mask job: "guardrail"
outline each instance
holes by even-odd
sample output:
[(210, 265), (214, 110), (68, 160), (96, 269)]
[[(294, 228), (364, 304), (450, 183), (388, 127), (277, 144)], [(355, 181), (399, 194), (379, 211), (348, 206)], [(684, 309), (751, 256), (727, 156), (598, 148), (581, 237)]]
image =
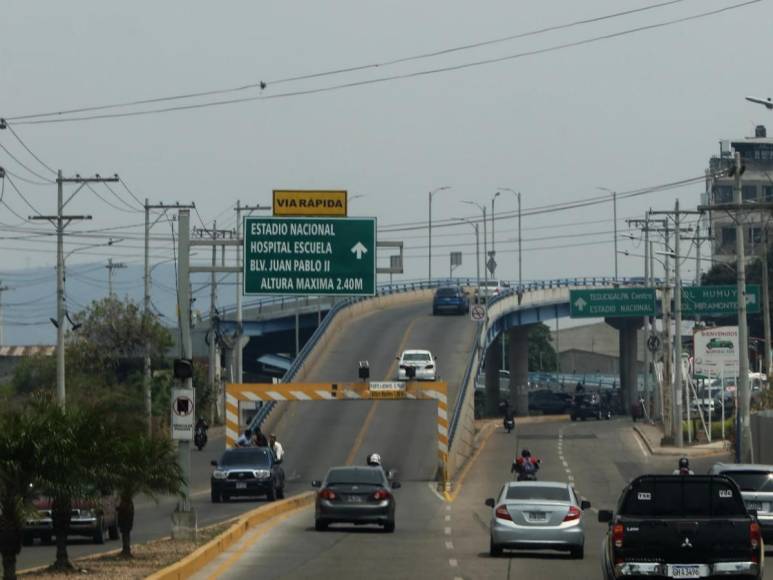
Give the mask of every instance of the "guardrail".
[[(454, 406), (451, 421), (449, 427), (449, 441), (448, 445), (449, 453), (452, 448), (457, 428), (461, 415), (462, 406), (467, 393), (473, 368), (480, 365), (476, 363), (479, 353), (480, 334), (482, 331), (482, 323), (478, 322), (471, 350), (471, 354), (467, 366), (464, 377), (461, 383)], [(477, 368), (474, 369), (477, 377)]]

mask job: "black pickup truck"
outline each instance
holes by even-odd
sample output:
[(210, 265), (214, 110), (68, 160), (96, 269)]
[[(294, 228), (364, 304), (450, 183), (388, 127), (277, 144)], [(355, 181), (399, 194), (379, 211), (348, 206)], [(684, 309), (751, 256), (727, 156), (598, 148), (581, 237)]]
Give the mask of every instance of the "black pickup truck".
[(599, 521), (610, 524), (603, 545), (603, 573), (606, 580), (630, 577), (693, 578), (728, 577), (750, 579), (762, 579), (764, 552), (760, 528), (754, 513), (747, 512), (741, 493), (734, 482), (723, 476), (702, 476), (643, 475), (633, 480), (623, 491), (615, 512), (599, 511)]

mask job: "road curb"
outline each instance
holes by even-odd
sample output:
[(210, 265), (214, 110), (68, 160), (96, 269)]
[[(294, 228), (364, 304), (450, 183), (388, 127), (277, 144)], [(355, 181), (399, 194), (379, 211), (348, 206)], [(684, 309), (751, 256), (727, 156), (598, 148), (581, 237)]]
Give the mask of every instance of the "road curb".
[(654, 446), (644, 432), (636, 424), (631, 427), (643, 442), (647, 449), (650, 455), (667, 456), (673, 457), (682, 456), (687, 456), (691, 458), (696, 458), (717, 456), (726, 454), (728, 451), (724, 449), (698, 450), (694, 448), (686, 447), (682, 449), (664, 449)]
[(280, 515), (312, 504), (315, 497), (315, 492), (307, 492), (300, 495), (259, 507), (239, 517), (237, 521), (229, 528), (181, 560), (147, 577), (150, 580), (182, 580), (190, 577), (203, 568), (230, 547), (252, 529)]

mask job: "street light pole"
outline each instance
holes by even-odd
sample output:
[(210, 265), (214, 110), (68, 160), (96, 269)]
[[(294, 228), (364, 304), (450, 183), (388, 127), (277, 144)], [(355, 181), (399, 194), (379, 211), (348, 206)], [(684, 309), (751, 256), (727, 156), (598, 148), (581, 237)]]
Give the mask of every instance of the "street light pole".
[[(484, 229), (483, 235), (484, 245), (484, 280), (487, 284), (488, 280), (488, 270), (487, 265), (485, 262), (485, 258), (488, 254), (487, 249), (487, 225), (486, 206), (480, 203), (472, 201), (464, 201), (463, 203), (469, 204), (474, 206), (481, 210), (483, 218), (482, 218)], [(480, 285), (478, 282), (478, 293), (479, 299), (481, 293), (480, 289)]]
[[(516, 197), (517, 203), (517, 214), (516, 218), (517, 224), (517, 267), (518, 287), (522, 288), (523, 284), (522, 273), (522, 233), (521, 220), (522, 216), (521, 205), (521, 193), (511, 188), (500, 187), (500, 191), (506, 191), (511, 193)], [(515, 268), (515, 255), (514, 258), (514, 276), (516, 275)]]
[(468, 224), (474, 228), (476, 239), (476, 269), (477, 287), (480, 288), (480, 256), (479, 233), (479, 225), (476, 223), (471, 221), (464, 218), (456, 218), (460, 221), (462, 221)]
[(428, 281), (431, 282), (432, 278), (432, 200), (435, 194), (441, 191), (450, 189), (450, 186), (443, 186), (433, 190), (428, 193), (428, 246), (429, 250), (428, 261)]
[(610, 193), (612, 197), (613, 209), (613, 232), (614, 238), (613, 242), (614, 246), (614, 279), (616, 283), (618, 280), (618, 241), (617, 218), (617, 196), (616, 191), (605, 187), (597, 187), (597, 189)]
[[(674, 389), (675, 399), (674, 404), (676, 420), (675, 445), (680, 448), (684, 446), (682, 424), (683, 386), (682, 381), (682, 351), (681, 328), (682, 317), (681, 300), (680, 242), (681, 236), (679, 202), (678, 198), (675, 203), (675, 212), (674, 216), (675, 224), (674, 259), (674, 301), (675, 341), (674, 345), (675, 355), (675, 368)], [(688, 423), (688, 439), (691, 439), (690, 428)], [(688, 422), (689, 420), (689, 406), (688, 408)]]
[[(492, 235), (491, 242), (492, 240), (491, 249), (491, 257), (495, 262), (495, 202), (496, 198), (501, 194), (498, 190), (491, 200), (491, 217)], [(492, 276), (494, 275), (496, 268), (494, 268), (492, 272)]]

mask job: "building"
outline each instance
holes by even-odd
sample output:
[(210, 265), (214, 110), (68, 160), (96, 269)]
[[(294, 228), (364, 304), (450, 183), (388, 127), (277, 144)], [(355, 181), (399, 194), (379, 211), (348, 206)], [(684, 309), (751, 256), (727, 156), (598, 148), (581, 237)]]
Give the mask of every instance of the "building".
[[(619, 334), (617, 330), (603, 322), (560, 329), (558, 333), (552, 332), (553, 345), (558, 352), (560, 368), (561, 372), (575, 374), (619, 374)], [(644, 347), (646, 338), (643, 331), (638, 332), (637, 356), (639, 367), (638, 372), (642, 373), (644, 369)]]
[[(707, 193), (702, 201), (707, 205), (734, 203), (734, 178), (728, 176), (714, 177), (715, 174), (733, 166), (735, 151), (740, 154), (744, 170), (742, 178), (742, 202), (751, 204), (757, 202), (773, 202), (773, 139), (767, 137), (766, 128), (760, 124), (755, 130), (755, 136), (730, 142), (724, 141), (720, 143), (720, 155), (710, 158), (707, 174)], [(710, 226), (709, 235), (712, 239), (712, 252), (714, 261), (723, 262), (735, 262), (736, 246), (736, 228), (733, 219), (734, 215), (727, 212), (715, 211), (710, 213)], [(762, 250), (764, 212), (757, 214), (749, 213), (748, 218), (745, 245), (747, 257), (758, 256)]]

